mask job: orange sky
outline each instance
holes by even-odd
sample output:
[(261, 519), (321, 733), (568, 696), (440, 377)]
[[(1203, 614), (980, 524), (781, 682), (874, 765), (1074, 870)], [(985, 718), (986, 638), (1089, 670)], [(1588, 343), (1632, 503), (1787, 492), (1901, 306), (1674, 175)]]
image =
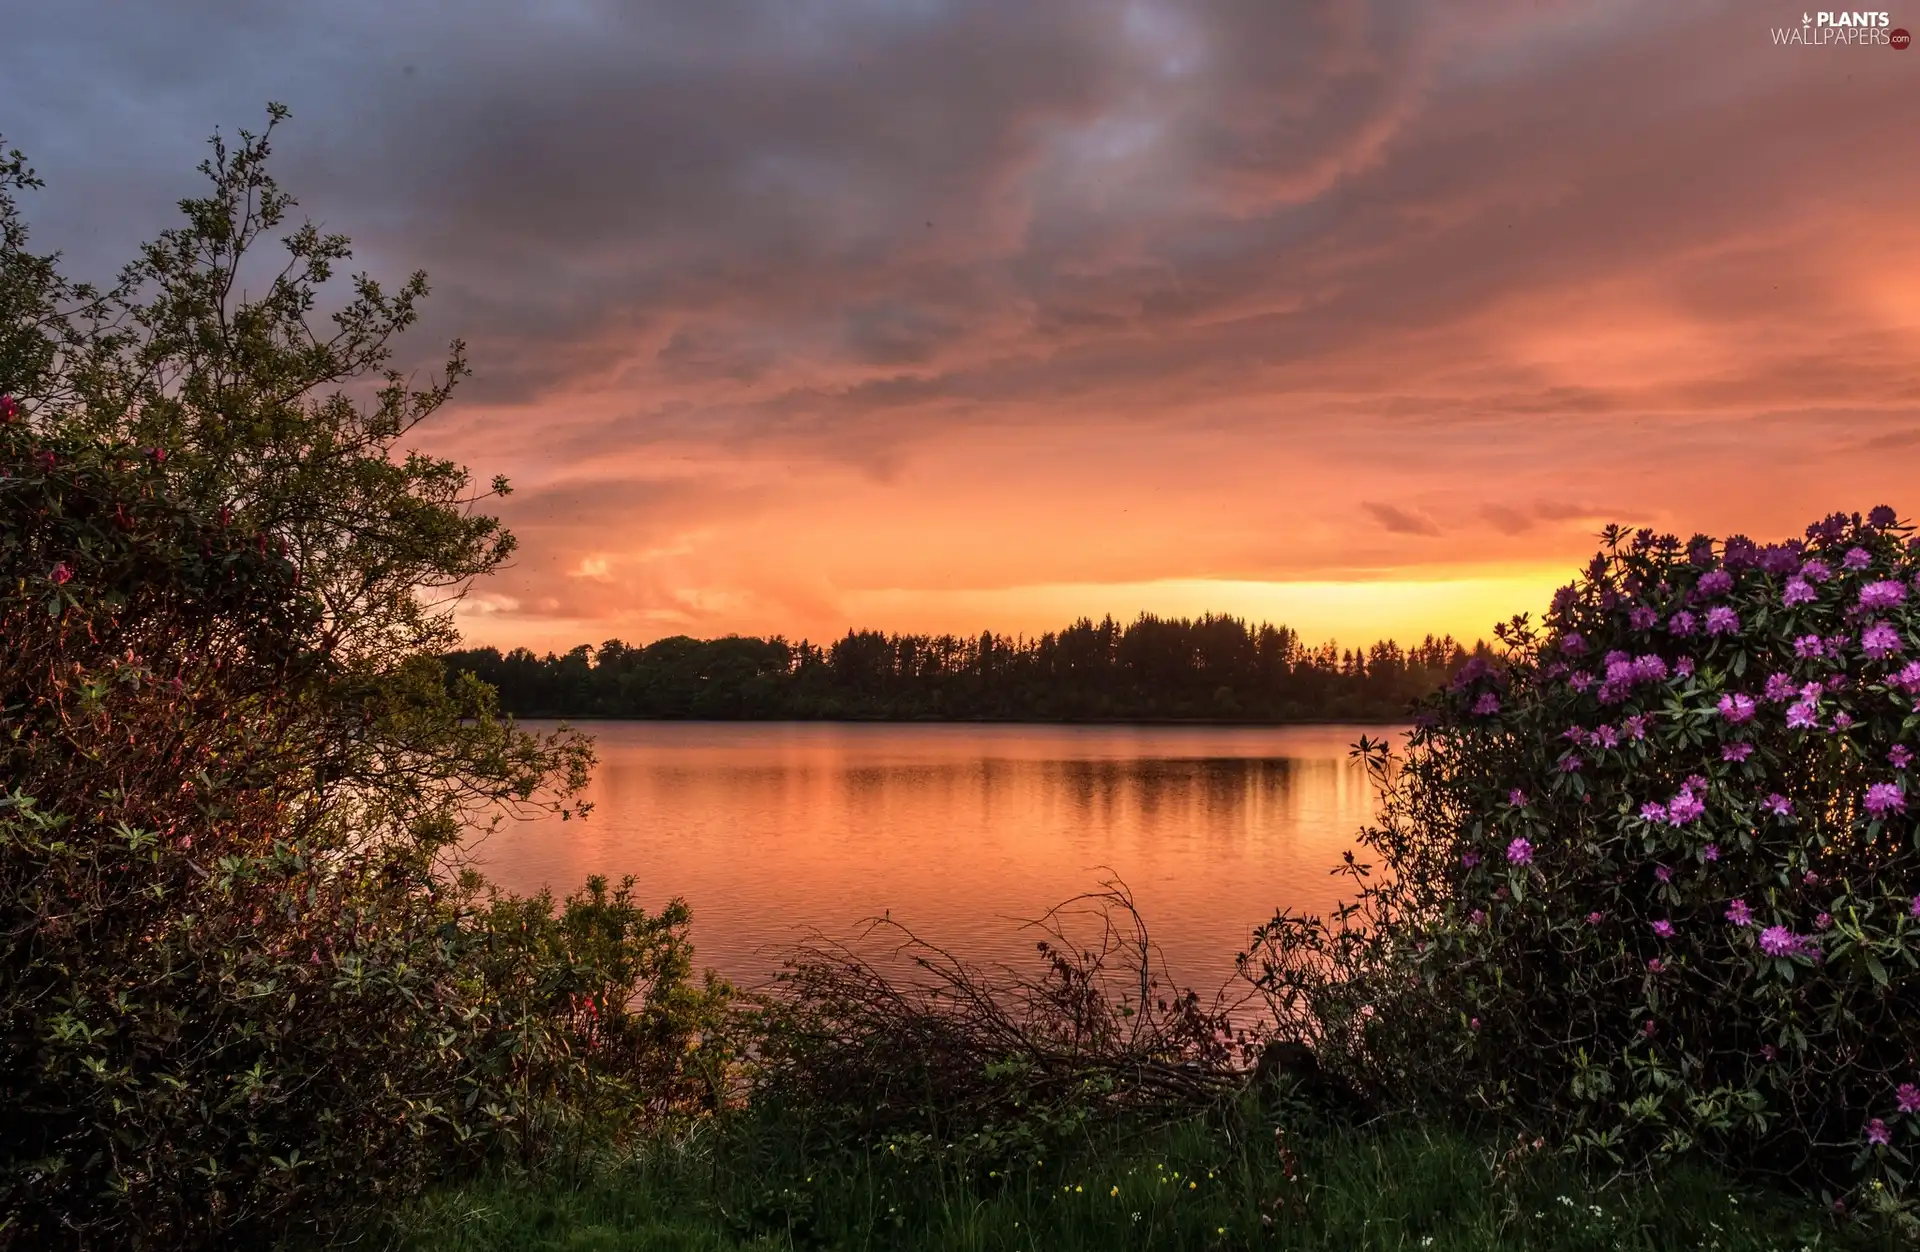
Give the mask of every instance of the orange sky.
[(1474, 637), (1565, 581), (1607, 521), (1783, 539), (1826, 512), (1889, 503), (1911, 516), (1920, 446), (1920, 50), (1777, 45), (1803, 11), (1767, 3), (1100, 1), (940, 4), (894, 0), (461, 8), (417, 3), (249, 9), (216, 75), (195, 77), (192, 41), (103, 43), (76, 11), (28, 30), (29, 76), (85, 64), (169, 103), (135, 113), (118, 95), (71, 100), (14, 130), (50, 181), (81, 187), (49, 236), (75, 248), (182, 192), (163, 178), (119, 188), (97, 170), (162, 168), (141, 137), (249, 119), (268, 95), (294, 106), (283, 179), (378, 274), (427, 267), (437, 292), (416, 341), (468, 337), (478, 377), (424, 442), (517, 485), (502, 511), (523, 542), (514, 567), (477, 589), (461, 617), (472, 641), (537, 646), (743, 632), (829, 637), (850, 628), (1031, 632), (1100, 613), (1231, 611), (1350, 641), (1436, 630)]

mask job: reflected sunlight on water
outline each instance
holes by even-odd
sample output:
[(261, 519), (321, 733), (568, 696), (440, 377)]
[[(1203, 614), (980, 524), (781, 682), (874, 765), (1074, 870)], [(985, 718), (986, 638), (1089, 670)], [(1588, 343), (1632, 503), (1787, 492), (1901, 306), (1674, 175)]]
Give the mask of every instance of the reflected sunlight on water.
[(1325, 912), (1347, 881), (1328, 876), (1375, 805), (1364, 770), (1346, 757), (1352, 741), (1381, 727), (1331, 726), (1269, 728), (781, 723), (594, 722), (586, 724), (601, 757), (589, 795), (596, 808), (586, 823), (545, 820), (508, 827), (475, 849), (482, 870), (511, 891), (574, 890), (588, 874), (636, 875), (638, 896), (652, 908), (679, 894), (692, 906), (698, 963), (748, 983), (762, 978), (809, 925), (837, 938), (882, 911), (970, 960), (1026, 959), (1033, 940), (1017, 924), (1098, 883), (1106, 866), (1126, 881), (1175, 975), (1208, 992), (1228, 975), (1251, 930), (1281, 906)]

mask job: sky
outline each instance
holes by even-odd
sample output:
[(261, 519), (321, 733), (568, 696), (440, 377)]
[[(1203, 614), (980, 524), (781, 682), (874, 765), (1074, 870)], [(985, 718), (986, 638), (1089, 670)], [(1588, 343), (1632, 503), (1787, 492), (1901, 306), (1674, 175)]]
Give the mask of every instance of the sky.
[[(830, 638), (852, 628), (1029, 634), (1101, 614), (1230, 612), (1353, 643), (1443, 631), (1474, 639), (1568, 580), (1607, 523), (1780, 540), (1834, 509), (1920, 511), (1920, 49), (1776, 42), (1814, 15), (1770, 1), (1278, 0), (686, 0), (682, 3), (455, 0), (67, 0), (8, 6), (0, 130), (49, 184), (24, 202), (37, 246), (61, 248), (80, 277), (104, 277), (172, 220), (211, 132), (261, 124), (268, 99), (290, 106), (274, 168), (314, 221), (355, 238), (358, 265), (392, 280), (424, 267), (435, 292), (402, 361), (426, 369), (453, 335), (466, 338), (477, 374), (418, 437), (419, 446), (515, 484), (498, 509), (522, 544), (510, 568), (476, 586), (460, 613), (471, 642), (544, 648), (739, 632)], [(1917, 0), (1889, 24), (1920, 29)]]

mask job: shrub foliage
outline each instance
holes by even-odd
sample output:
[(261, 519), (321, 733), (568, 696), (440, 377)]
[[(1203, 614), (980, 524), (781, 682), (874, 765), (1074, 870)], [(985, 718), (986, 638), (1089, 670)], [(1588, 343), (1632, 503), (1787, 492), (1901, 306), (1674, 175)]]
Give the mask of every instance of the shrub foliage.
[(1639, 1165), (1697, 1148), (1734, 1163), (1837, 1185), (1861, 1179), (1881, 1205), (1908, 1189), (1920, 1136), (1920, 799), (1912, 781), (1920, 689), (1920, 555), (1890, 508), (1834, 516), (1777, 545), (1613, 531), (1580, 580), (1559, 592), (1542, 629), (1519, 617), (1502, 629), (1503, 659), (1471, 665), (1423, 708), (1403, 759), (1363, 742), (1386, 791), (1384, 814), (1363, 840), (1378, 864), (1352, 863), (1358, 899), (1329, 923), (1282, 915), (1260, 933), (1246, 965), (1282, 1009), (1374, 1088), (1517, 1116), (1572, 1148)]
[(0, 606), (0, 1247), (254, 1245), (296, 1224), (325, 1229), (485, 1154), (531, 1153), (583, 1123), (697, 1111), (715, 1101), (726, 989), (692, 983), (684, 907), (651, 914), (599, 880), (569, 901), (501, 899), (447, 862), (463, 832), (503, 806), (568, 812), (592, 758), (584, 739), (517, 732), (477, 680), (449, 685), (434, 655), (452, 637), (446, 598), (510, 549), (496, 522), (475, 513), (460, 468), (402, 452), (396, 442), (447, 395), (444, 385), (413, 393), (391, 374), (365, 409), (337, 389), (379, 364), (423, 283), (390, 300), (364, 278), (329, 338), (303, 321), (345, 242), (300, 227), (285, 237), (292, 264), (257, 302), (236, 295), (241, 254), (290, 204), (265, 174), (266, 138), (245, 135), (204, 165), (214, 188), (107, 293), (63, 281), (52, 259), (31, 254), (8, 191), (34, 184), (17, 155), (0, 164)]

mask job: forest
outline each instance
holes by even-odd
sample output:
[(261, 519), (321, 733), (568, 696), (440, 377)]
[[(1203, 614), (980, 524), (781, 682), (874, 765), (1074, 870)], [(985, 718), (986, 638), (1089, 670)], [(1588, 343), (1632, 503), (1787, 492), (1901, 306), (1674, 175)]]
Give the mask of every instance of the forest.
[(984, 633), (977, 637), (852, 631), (830, 644), (735, 636), (706, 640), (674, 635), (637, 648), (617, 640), (539, 657), (525, 648), (463, 650), (445, 656), (448, 674), (471, 673), (498, 690), (503, 710), (521, 716), (737, 719), (1294, 722), (1395, 720), (1406, 716), (1411, 703), (1434, 690), (1487, 645), (1468, 649), (1450, 637), (1429, 637), (1409, 648), (1387, 640), (1364, 649), (1306, 645), (1290, 628), (1218, 614), (1189, 619), (1142, 615), (1128, 625), (1086, 619), (1031, 639)]

